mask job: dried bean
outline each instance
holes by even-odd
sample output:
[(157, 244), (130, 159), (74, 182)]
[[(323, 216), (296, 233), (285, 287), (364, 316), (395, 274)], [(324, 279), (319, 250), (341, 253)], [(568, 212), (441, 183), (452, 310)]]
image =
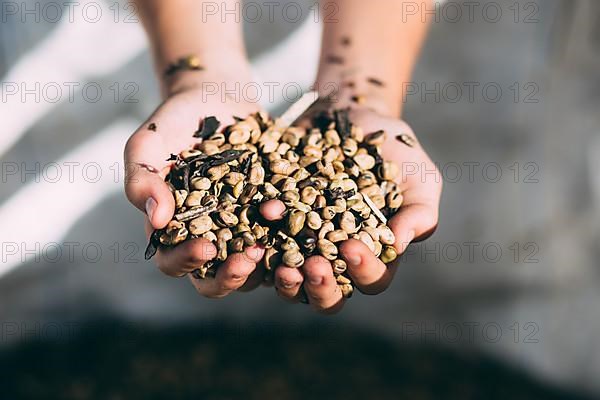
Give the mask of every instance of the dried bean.
[(293, 268), (297, 268), (301, 267), (304, 263), (304, 258), (301, 253), (297, 250), (288, 250), (283, 253), (282, 260), (283, 264), (284, 264), (289, 267)]

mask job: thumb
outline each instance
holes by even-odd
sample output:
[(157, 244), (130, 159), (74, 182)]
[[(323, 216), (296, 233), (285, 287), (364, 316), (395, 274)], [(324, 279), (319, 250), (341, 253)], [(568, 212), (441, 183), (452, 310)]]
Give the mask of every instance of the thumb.
[(148, 168), (142, 163), (130, 163), (128, 168), (135, 171), (128, 174), (125, 183), (125, 192), (127, 197), (131, 203), (147, 215), (150, 222), (154, 229), (159, 229), (165, 227), (172, 219), (175, 209), (175, 200), (168, 186), (158, 172), (152, 172), (152, 167)]
[(436, 209), (424, 204), (412, 204), (400, 208), (388, 223), (396, 238), (395, 247), (399, 255), (403, 253), (411, 242), (423, 240), (432, 235), (437, 227), (438, 214)]
[[(134, 134), (127, 143), (125, 150), (125, 192), (128, 199), (133, 205), (146, 214), (153, 228), (158, 229), (165, 227), (172, 218), (175, 210), (175, 200), (167, 184), (164, 180), (164, 175), (156, 168), (163, 165), (155, 165), (158, 160), (156, 157), (152, 157), (152, 151), (156, 146), (152, 146), (148, 149), (147, 139), (138, 134)], [(155, 163), (149, 162), (143, 157), (148, 157), (153, 159)], [(142, 151), (146, 149), (150, 151)]]

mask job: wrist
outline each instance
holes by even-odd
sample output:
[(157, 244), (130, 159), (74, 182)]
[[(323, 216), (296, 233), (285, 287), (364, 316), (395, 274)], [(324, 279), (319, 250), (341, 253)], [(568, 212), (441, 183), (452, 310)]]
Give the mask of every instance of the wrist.
[(204, 51), (203, 54), (195, 56), (199, 61), (200, 68), (196, 69), (184, 68), (177, 71), (171, 74), (164, 74), (171, 64), (178, 62), (175, 60), (171, 60), (167, 67), (163, 67), (162, 71), (158, 71), (161, 84), (162, 92), (164, 97), (168, 97), (178, 93), (191, 90), (220, 91), (225, 89), (232, 90), (239, 85), (242, 86), (251, 81), (252, 74), (250, 64), (245, 55), (237, 52), (213, 54)]
[(332, 106), (336, 108), (343, 108), (347, 107), (356, 108), (368, 108), (372, 109), (381, 115), (399, 118), (400, 117), (402, 105), (401, 93), (395, 91), (395, 87), (388, 82), (373, 74), (364, 73), (357, 68), (347, 68), (341, 69), (329, 67), (324, 68), (320, 68), (317, 77), (314, 87), (318, 92), (320, 96), (326, 96), (332, 93), (331, 100)]

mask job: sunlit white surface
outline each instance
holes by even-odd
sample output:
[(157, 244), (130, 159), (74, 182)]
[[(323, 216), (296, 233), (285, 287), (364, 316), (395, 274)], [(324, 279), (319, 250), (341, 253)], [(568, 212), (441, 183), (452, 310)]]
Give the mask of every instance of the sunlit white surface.
[[(42, 179), (39, 183), (29, 183), (5, 202), (0, 209), (0, 219), (2, 226), (14, 228), (0, 230), (0, 237), (2, 261), (0, 265), (0, 277), (24, 261), (31, 260), (35, 258), (35, 249), (42, 249), (48, 244), (57, 243), (80, 218), (99, 204), (108, 196), (123, 189), (123, 179), (120, 173), (123, 169), (122, 150), (127, 139), (137, 127), (137, 121), (128, 119), (117, 121), (56, 162), (57, 166), (74, 165), (78, 166), (71, 180), (65, 172), (60, 179)], [(97, 164), (87, 169), (87, 175), (82, 173), (83, 168), (92, 162)], [(101, 171), (100, 177), (95, 173)]]
[[(84, 20), (81, 13), (73, 12), (73, 22), (69, 21), (68, 17), (64, 17), (56, 28), (17, 62), (5, 76), (1, 78), (0, 93), (0, 115), (2, 115), (2, 135), (0, 135), (0, 155), (7, 151), (14, 143), (51, 110), (69, 99), (67, 84), (79, 84), (79, 90), (90, 79), (112, 73), (141, 53), (147, 47), (143, 31), (139, 23), (115, 23), (106, 4), (95, 2), (104, 6), (103, 16), (96, 24)], [(54, 100), (54, 94), (46, 96), (40, 95), (41, 90), (35, 90), (36, 82), (41, 89), (46, 85), (57, 85), (63, 88), (63, 95)], [(22, 99), (23, 88), (36, 91), (41, 100), (36, 102), (32, 94)], [(14, 91), (15, 83), (18, 87), (18, 93), (11, 95), (6, 91)], [(80, 3), (82, 7), (90, 1), (84, 1)]]

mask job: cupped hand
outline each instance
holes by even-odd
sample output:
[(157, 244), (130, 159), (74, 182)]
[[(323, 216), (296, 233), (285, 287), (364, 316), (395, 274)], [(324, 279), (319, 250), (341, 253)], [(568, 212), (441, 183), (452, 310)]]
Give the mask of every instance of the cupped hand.
[[(200, 120), (208, 116), (215, 116), (221, 123), (221, 128), (234, 122), (233, 116), (244, 117), (259, 110), (256, 104), (241, 102), (209, 96), (199, 88), (190, 88), (171, 95), (129, 139), (125, 148), (125, 156), (126, 173), (125, 190), (128, 200), (146, 215), (146, 234), (148, 238), (153, 230), (164, 228), (174, 216), (175, 206), (173, 196), (164, 180), (169, 170), (168, 154), (179, 154), (199, 141), (192, 134), (198, 129)], [(222, 297), (237, 289), (250, 289), (259, 285), (262, 280), (261, 273), (256, 267), (264, 252), (263, 248), (254, 246), (241, 253), (229, 257), (219, 269), (214, 279), (194, 279), (190, 273), (190, 279), (200, 294), (209, 297)], [(160, 270), (169, 276), (178, 277), (183, 276), (199, 268), (206, 262), (216, 257), (217, 251), (214, 245), (206, 239), (198, 238), (186, 242), (173, 248), (161, 248), (156, 255), (155, 260)]]
[[(395, 248), (400, 256), (411, 242), (422, 240), (431, 235), (437, 226), (439, 205), (442, 189), (442, 178), (435, 165), (421, 146), (411, 128), (403, 120), (384, 116), (371, 109), (364, 107), (352, 107), (350, 114), (351, 123), (363, 127), (365, 134), (385, 129), (388, 137), (383, 145), (383, 158), (398, 163), (401, 173), (397, 181), (404, 199), (402, 207), (398, 211), (387, 223), (396, 236)], [(275, 271), (275, 286), (280, 296), (291, 301), (298, 301), (305, 296), (313, 308), (322, 313), (334, 313), (340, 310), (344, 303), (344, 299), (333, 274), (330, 262), (323, 257), (314, 256), (307, 259), (304, 265), (297, 269), (282, 265)], [(340, 245), (340, 254), (346, 260), (348, 267), (347, 271), (358, 289), (365, 294), (378, 294), (389, 287), (400, 260), (387, 265), (377, 258), (361, 241), (350, 239)]]

